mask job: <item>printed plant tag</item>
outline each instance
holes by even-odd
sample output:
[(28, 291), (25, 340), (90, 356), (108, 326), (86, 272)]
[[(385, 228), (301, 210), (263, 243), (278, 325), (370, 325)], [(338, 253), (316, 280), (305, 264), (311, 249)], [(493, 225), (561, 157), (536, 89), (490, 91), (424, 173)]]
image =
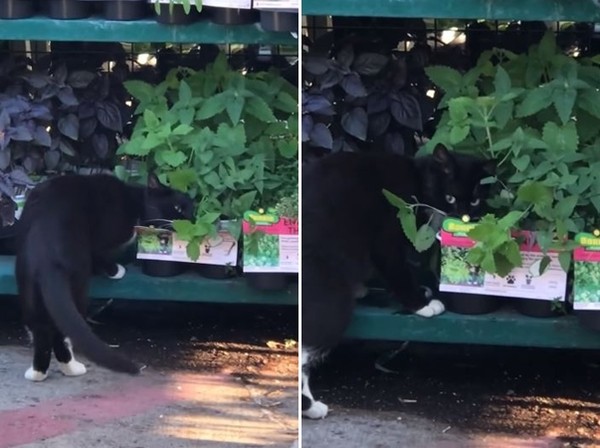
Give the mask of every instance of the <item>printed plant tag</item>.
[(194, 262), (187, 255), (187, 242), (178, 238), (176, 233), (169, 230), (151, 227), (137, 226), (136, 230), (138, 237), (138, 249), (137, 258), (144, 260), (156, 260), (214, 265), (228, 265), (233, 266), (237, 265), (238, 243), (227, 229), (227, 222), (221, 222), (216, 236), (212, 238), (205, 238), (200, 244), (200, 257)]
[(252, 0), (203, 0), (202, 5), (212, 7), (230, 8), (239, 9), (252, 9)]
[(278, 9), (287, 10), (298, 10), (299, 6), (298, 0), (254, 0), (254, 9), (263, 9), (274, 10)]
[(298, 220), (278, 216), (274, 209), (269, 209), (266, 214), (253, 211), (249, 211), (245, 213), (242, 226), (244, 242), (244, 251), (243, 272), (263, 272), (298, 273), (298, 252)]
[(469, 249), (476, 244), (466, 235), (476, 224), (466, 223), (456, 219), (449, 218), (444, 221), (441, 233), (441, 260), (440, 291), (449, 292), (543, 300), (565, 300), (567, 275), (561, 267), (558, 258), (558, 254), (554, 252), (549, 252), (550, 262), (542, 274), (542, 260), (544, 255), (539, 246), (533, 243), (533, 234), (529, 232), (520, 232), (519, 236), (524, 238), (525, 242), (520, 246), (523, 266), (515, 268), (505, 277), (486, 273), (478, 266), (470, 264), (466, 259)]
[(574, 250), (574, 275), (573, 308), (576, 310), (600, 310), (600, 232), (594, 232), (599, 234), (581, 233), (575, 236), (575, 241), (581, 246)]

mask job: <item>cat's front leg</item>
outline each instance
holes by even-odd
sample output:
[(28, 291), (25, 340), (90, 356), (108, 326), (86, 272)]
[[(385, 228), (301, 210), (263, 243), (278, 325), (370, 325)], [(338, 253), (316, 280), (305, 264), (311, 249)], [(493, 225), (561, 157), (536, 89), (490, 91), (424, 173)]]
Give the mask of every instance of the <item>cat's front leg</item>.
[(420, 287), (415, 270), (408, 261), (409, 244), (396, 221), (388, 225), (375, 236), (372, 254), (373, 262), (391, 291), (407, 309), (422, 317), (433, 317), (444, 312), (445, 308), (442, 302), (433, 298), (433, 291), (427, 287)]

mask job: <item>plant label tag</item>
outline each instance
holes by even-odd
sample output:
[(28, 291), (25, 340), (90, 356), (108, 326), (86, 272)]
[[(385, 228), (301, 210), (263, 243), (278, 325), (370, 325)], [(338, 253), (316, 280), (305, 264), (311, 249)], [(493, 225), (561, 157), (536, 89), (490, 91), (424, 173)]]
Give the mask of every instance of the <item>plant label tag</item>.
[(505, 278), (487, 273), (479, 267), (468, 262), (467, 257), (469, 249), (473, 247), (476, 243), (466, 235), (476, 224), (466, 223), (456, 219), (449, 218), (444, 220), (441, 232), (441, 270), (439, 290), (445, 292), (497, 296), (513, 298), (530, 299), (553, 301), (553, 300), (564, 301), (566, 293), (567, 274), (560, 265), (557, 252), (548, 252), (550, 262), (542, 273), (542, 261), (544, 255), (539, 246), (533, 242), (532, 234), (528, 232), (520, 232), (520, 236), (529, 241), (521, 244), (520, 249), (523, 265), (513, 269)]
[(267, 213), (262, 213), (251, 211), (245, 213), (242, 225), (244, 244), (244, 252), (243, 271), (253, 273), (298, 273), (299, 255), (298, 220), (278, 216), (274, 210), (268, 210)]
[(298, 10), (299, 6), (298, 0), (254, 0), (254, 9), (280, 10)]
[(200, 256), (195, 262), (187, 256), (187, 250), (188, 242), (178, 238), (176, 233), (166, 229), (138, 226), (136, 230), (138, 237), (138, 246), (137, 259), (146, 260), (155, 260), (203, 264), (237, 266), (238, 245), (236, 240), (226, 228), (226, 223), (221, 223), (216, 236), (205, 238), (200, 244)]
[(573, 308), (576, 310), (600, 310), (600, 237), (590, 233), (581, 233), (575, 236), (575, 240), (580, 246), (574, 250), (573, 258), (574, 262), (574, 275)]
[(245, 9), (252, 9), (252, 0), (203, 0), (203, 6), (216, 7), (224, 8)]

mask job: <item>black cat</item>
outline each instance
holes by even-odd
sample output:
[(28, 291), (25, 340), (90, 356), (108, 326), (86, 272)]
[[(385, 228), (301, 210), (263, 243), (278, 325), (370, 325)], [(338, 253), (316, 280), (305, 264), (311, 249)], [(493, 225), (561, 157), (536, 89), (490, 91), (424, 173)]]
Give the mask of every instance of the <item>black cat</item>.
[(140, 220), (159, 217), (170, 219), (192, 217), (193, 203), (188, 196), (161, 185), (155, 176), (149, 176), (148, 187), (127, 185), (111, 175), (66, 175), (43, 182), (30, 193), (20, 219), (15, 272), (25, 323), (32, 335), (34, 347), (33, 365), (25, 374), (26, 378), (33, 381), (45, 380), (53, 350), (62, 373), (70, 376), (83, 375), (86, 371), (85, 366), (74, 359), (70, 341), (91, 360), (112, 370), (135, 374), (140, 369), (134, 362), (113, 350), (95, 336), (83, 317), (86, 313), (88, 288), (91, 275), (96, 271), (115, 279), (123, 277), (126, 269), (112, 260), (113, 252), (134, 239), (134, 227)]
[(494, 164), (489, 161), (452, 153), (439, 145), (430, 156), (415, 159), (394, 154), (336, 153), (306, 165), (303, 170), (302, 251), (302, 346), (303, 392), (302, 401), (303, 415), (312, 418), (322, 418), (327, 414), (328, 406), (313, 399), (309, 386), (309, 368), (321, 357), (339, 343), (352, 317), (355, 299), (366, 294), (365, 282), (369, 279), (372, 267), (378, 271), (392, 293), (409, 310), (426, 318), (444, 312), (444, 305), (437, 300), (430, 300), (431, 295), (420, 288), (414, 272), (407, 260), (413, 247), (405, 237), (396, 215), (398, 211), (390, 205), (382, 193), (385, 188), (409, 202), (418, 201), (436, 208), (450, 215), (468, 214), (474, 218), (481, 213), (487, 187), (480, 184), (481, 179), (490, 175)]

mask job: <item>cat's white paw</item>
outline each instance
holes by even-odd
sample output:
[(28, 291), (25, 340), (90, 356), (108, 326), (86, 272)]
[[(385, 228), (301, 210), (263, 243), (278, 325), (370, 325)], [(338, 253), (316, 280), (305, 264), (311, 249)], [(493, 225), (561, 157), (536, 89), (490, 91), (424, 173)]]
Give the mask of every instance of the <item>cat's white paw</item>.
[(433, 307), (435, 315), (439, 315), (445, 311), (445, 305), (440, 301), (436, 299), (434, 299), (430, 301), (429, 306)]
[(322, 419), (326, 417), (328, 413), (328, 406), (323, 403), (319, 401), (313, 401), (312, 406), (308, 409), (302, 412), (305, 417), (312, 419)]
[(126, 268), (123, 266), (119, 264), (117, 264), (117, 272), (115, 275), (111, 276), (109, 276), (110, 279), (114, 279), (116, 280), (121, 279), (125, 276), (126, 272)]
[(78, 361), (73, 358), (67, 363), (59, 363), (59, 368), (62, 373), (66, 376), (80, 376), (86, 373), (87, 370), (84, 364)]
[(440, 314), (445, 311), (445, 307), (441, 301), (434, 299), (429, 302), (429, 304), (422, 308), (414, 313), (422, 317), (427, 317), (427, 318), (435, 316)]
[(25, 372), (24, 376), (27, 380), (36, 382), (40, 382), (45, 380), (47, 378), (48, 374), (34, 370), (34, 369), (35, 368), (31, 367)]

